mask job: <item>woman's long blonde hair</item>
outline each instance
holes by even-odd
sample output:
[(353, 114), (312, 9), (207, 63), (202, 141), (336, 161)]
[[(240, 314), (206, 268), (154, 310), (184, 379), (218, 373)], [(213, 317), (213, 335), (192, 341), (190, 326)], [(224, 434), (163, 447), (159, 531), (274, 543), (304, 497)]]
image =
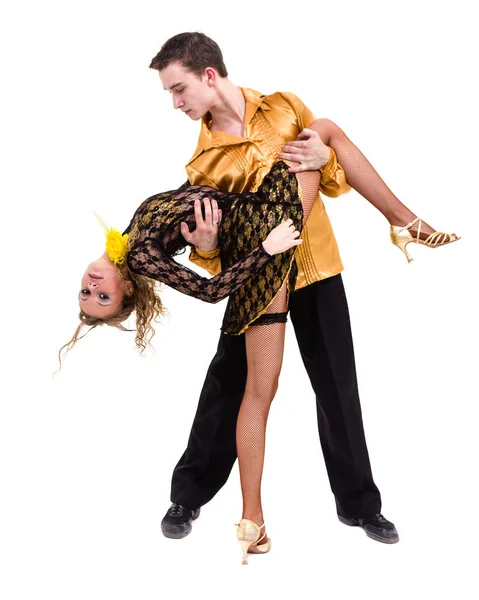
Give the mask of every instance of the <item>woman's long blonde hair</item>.
[[(132, 331), (121, 325), (135, 310), (136, 314), (136, 330), (135, 343), (141, 355), (150, 344), (155, 332), (152, 322), (159, 322), (161, 316), (166, 312), (163, 305), (157, 289), (158, 285), (156, 281), (147, 277), (133, 273), (126, 264), (114, 266), (132, 291), (129, 295), (125, 294), (119, 310), (115, 314), (103, 319), (89, 316), (81, 309), (79, 314), (80, 322), (70, 341), (65, 344), (59, 351), (59, 364), (61, 369), (62, 361), (67, 353), (74, 347), (76, 343), (96, 327), (104, 324), (116, 327), (124, 331)], [(85, 326), (90, 328), (83, 334), (82, 332)]]

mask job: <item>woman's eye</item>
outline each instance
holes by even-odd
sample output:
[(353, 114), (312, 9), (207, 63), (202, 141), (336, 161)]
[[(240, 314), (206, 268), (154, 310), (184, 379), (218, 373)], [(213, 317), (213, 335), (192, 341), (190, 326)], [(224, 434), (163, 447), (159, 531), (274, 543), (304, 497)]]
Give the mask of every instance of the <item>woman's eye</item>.
[(99, 296), (101, 300), (109, 300), (110, 298), (107, 294), (103, 293), (100, 293)]
[(80, 294), (82, 295), (86, 295), (90, 294), (90, 291), (87, 289), (81, 289)]

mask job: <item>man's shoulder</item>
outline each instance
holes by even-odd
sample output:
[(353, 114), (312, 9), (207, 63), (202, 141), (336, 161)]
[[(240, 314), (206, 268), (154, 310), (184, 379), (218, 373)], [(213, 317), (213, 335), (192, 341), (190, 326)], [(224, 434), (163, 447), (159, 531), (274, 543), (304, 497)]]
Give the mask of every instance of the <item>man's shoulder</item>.
[(299, 100), (299, 97), (297, 95), (290, 91), (275, 91), (275, 92), (265, 95), (264, 94), (264, 98), (273, 98), (282, 99), (288, 101), (292, 99), (296, 99)]
[(288, 105), (293, 107), (304, 104), (298, 96), (292, 92), (288, 91), (278, 91), (268, 94), (264, 94), (254, 89), (250, 88), (242, 87), (243, 93), (247, 101), (251, 102), (257, 105), (266, 105), (267, 107), (271, 107), (279, 105)]
[(270, 115), (277, 114), (279, 119), (289, 119), (297, 124), (300, 130), (310, 126), (315, 119), (314, 115), (311, 111), (297, 95), (292, 92), (286, 91), (278, 91), (263, 97), (262, 108), (267, 111), (271, 111)]
[(262, 97), (263, 103), (267, 105), (271, 108), (278, 107), (288, 107), (295, 111), (301, 110), (305, 107), (304, 103), (297, 95), (292, 92), (288, 91), (277, 91)]

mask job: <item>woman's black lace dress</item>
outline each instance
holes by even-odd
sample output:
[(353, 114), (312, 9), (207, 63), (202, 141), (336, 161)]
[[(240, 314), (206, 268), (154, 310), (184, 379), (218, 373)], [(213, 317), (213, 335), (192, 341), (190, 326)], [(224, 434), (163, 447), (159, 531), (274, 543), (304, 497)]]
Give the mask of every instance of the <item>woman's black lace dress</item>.
[[(208, 302), (215, 303), (230, 295), (223, 322), (222, 329), (226, 334), (240, 334), (267, 309), (288, 276), (291, 290), (296, 276), (293, 258), (295, 248), (272, 257), (265, 252), (261, 243), (273, 228), (287, 218), (292, 218), (297, 229), (301, 230), (303, 213), (296, 175), (288, 173), (288, 166), (282, 162), (276, 162), (256, 193), (229, 194), (207, 186), (187, 186), (176, 190), (155, 195), (145, 200), (135, 213), (125, 233), (129, 234), (128, 266), (135, 273), (155, 279), (181, 292)], [(223, 214), (219, 232), (220, 257), (223, 271), (211, 278), (203, 277), (172, 259), (187, 245), (180, 231), (180, 222), (186, 222), (190, 230), (195, 229), (194, 200), (208, 198), (216, 200)]]

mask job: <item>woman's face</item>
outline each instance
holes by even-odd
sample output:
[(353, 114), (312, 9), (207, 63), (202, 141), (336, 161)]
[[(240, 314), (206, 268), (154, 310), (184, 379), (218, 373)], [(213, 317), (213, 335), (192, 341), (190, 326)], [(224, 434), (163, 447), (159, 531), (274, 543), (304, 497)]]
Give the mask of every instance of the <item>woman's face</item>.
[(125, 282), (112, 263), (106, 254), (89, 265), (84, 274), (81, 281), (81, 289), (78, 296), (80, 308), (88, 315), (97, 318), (106, 318), (116, 313), (120, 307), (126, 291), (126, 286)]

